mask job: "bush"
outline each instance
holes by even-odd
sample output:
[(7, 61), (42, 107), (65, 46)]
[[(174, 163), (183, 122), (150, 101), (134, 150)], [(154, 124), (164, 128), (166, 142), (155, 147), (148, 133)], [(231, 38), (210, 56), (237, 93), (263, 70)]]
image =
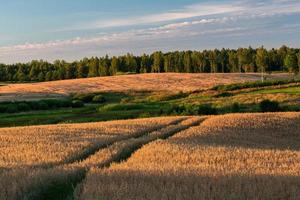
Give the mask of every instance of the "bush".
[(78, 100), (74, 100), (73, 102), (72, 100), (72, 107), (75, 108), (79, 108), (84, 106), (84, 103), (82, 101)]
[(3, 105), (0, 105), (0, 113), (2, 113), (6, 112), (7, 106)]
[(38, 110), (45, 110), (49, 109), (49, 108), (48, 104), (42, 101), (38, 101), (37, 103), (36, 101), (36, 107), (33, 109)]
[(67, 100), (53, 99), (48, 99), (47, 100), (43, 100), (39, 101), (42, 102), (46, 104), (47, 104), (48, 108), (57, 108), (66, 107), (70, 107), (72, 106), (72, 102), (71, 100)]
[(240, 107), (239, 103), (234, 103), (233, 105), (232, 103), (231, 110), (231, 111), (235, 113), (240, 112)]
[(217, 112), (216, 108), (214, 108), (209, 104), (202, 104), (204, 105), (199, 105), (197, 109), (197, 114), (202, 115), (212, 115), (217, 114)]
[(64, 107), (64, 108), (68, 107), (72, 107), (72, 100), (64, 99), (66, 100), (56, 100), (57, 106), (60, 107)]
[(77, 94), (73, 96), (73, 100), (78, 100), (82, 101), (86, 103), (92, 102), (93, 98), (97, 95), (93, 93), (89, 93), (87, 94)]
[(44, 102), (42, 103), (47, 104), (48, 108), (55, 108), (60, 106), (57, 106), (57, 102), (53, 100), (49, 100), (51, 99), (47, 100), (49, 99), (45, 100), (41, 100), (40, 102)]
[(9, 113), (14, 113), (18, 112), (18, 108), (16, 104), (10, 103), (12, 104), (8, 104), (6, 108), (6, 111), (4, 112)]
[(262, 112), (273, 112), (280, 111), (279, 103), (275, 101), (265, 100), (261, 102), (260, 105), (259, 105)]
[(30, 105), (26, 104), (28, 103), (23, 102), (22, 103), (18, 103), (17, 106), (18, 111), (30, 111), (31, 109)]
[(106, 101), (105, 97), (104, 97), (101, 95), (97, 95), (93, 97), (92, 102), (95, 103), (104, 103)]
[(71, 100), (67, 99), (49, 99), (47, 100), (34, 101), (14, 102), (1, 102), (0, 105), (0, 112), (3, 113), (11, 113), (22, 112), (38, 110), (46, 110), (50, 109), (59, 108), (73, 107), (73, 103)]
[(100, 113), (102, 111), (126, 111), (137, 110), (141, 110), (146, 108), (146, 106), (142, 104), (110, 104), (99, 108)]
[(232, 94), (227, 92), (223, 92), (214, 96), (217, 98), (226, 97), (230, 97), (234, 95)]

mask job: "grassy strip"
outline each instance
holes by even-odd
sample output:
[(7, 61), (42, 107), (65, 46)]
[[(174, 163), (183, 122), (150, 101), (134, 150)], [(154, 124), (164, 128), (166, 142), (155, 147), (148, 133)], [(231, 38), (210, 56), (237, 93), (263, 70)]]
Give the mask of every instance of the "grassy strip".
[(288, 94), (300, 94), (300, 87), (298, 86), (294, 86), (292, 87), (285, 88), (271, 89), (266, 89), (253, 91), (248, 93), (249, 94), (281, 94), (279, 93)]
[(294, 83), (300, 83), (300, 81), (298, 80), (274, 80), (272, 81), (267, 81), (263, 82), (259, 81), (251, 82), (239, 83), (224, 85), (218, 85), (213, 87), (212, 90), (221, 91), (233, 91), (242, 89), (255, 88), (263, 87), (272, 86), (284, 85)]

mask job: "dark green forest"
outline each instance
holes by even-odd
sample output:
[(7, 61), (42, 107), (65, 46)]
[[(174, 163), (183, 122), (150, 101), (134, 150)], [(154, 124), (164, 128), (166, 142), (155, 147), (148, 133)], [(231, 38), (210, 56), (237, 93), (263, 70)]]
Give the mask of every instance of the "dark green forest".
[(272, 72), (277, 71), (284, 72), (299, 73), (300, 69), (300, 49), (291, 48), (283, 46), (278, 49), (272, 49), (268, 50), (263, 47), (255, 49), (251, 47), (248, 48), (212, 50), (196, 51), (179, 51), (164, 53), (158, 51), (148, 55), (144, 54), (140, 56), (135, 56), (131, 54), (115, 57), (111, 57), (107, 56), (103, 57), (99, 57), (85, 58), (79, 61), (71, 62), (67, 62), (63, 60), (57, 60), (52, 63), (41, 60), (34, 60), (28, 63), (4, 64), (0, 64), (0, 81), (19, 82), (37, 82), (91, 77), (110, 76), (120, 73), (156, 73), (171, 72), (194, 73), (228, 73), (263, 72)]

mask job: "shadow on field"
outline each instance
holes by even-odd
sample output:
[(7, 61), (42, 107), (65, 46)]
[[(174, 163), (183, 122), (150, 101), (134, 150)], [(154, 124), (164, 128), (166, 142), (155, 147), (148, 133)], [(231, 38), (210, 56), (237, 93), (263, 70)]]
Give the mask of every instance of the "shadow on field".
[(263, 135), (257, 134), (253, 132), (253, 134), (247, 134), (249, 135), (241, 134), (233, 134), (231, 135), (227, 133), (222, 133), (207, 135), (190, 136), (183, 138), (173, 138), (167, 142), (181, 145), (188, 146), (216, 146), (229, 147), (246, 148), (268, 150), (285, 150), (300, 151), (300, 133), (296, 136), (279, 137), (270, 135)]
[(187, 200), (192, 199), (297, 199), (300, 195), (300, 176), (287, 176), (255, 175), (243, 176), (236, 174), (225, 176), (202, 176), (195, 173), (189, 173), (182, 171), (178, 171), (174, 173), (169, 172), (159, 173), (155, 172), (149, 173), (143, 171), (141, 172), (130, 170), (116, 170), (108, 172), (106, 171), (98, 171), (88, 174), (83, 191), (89, 191), (81, 194), (81, 199), (91, 199), (96, 196), (100, 199), (161, 199), (183, 199)]
[(290, 118), (281, 118), (279, 113), (277, 120), (271, 116), (264, 118), (264, 121), (256, 119), (249, 119), (245, 117), (244, 119), (239, 118), (241, 121), (235, 121), (235, 118), (219, 117), (215, 117), (208, 123), (204, 123), (187, 133), (183, 133), (180, 137), (174, 137), (168, 141), (169, 143), (182, 145), (195, 146), (215, 146), (232, 147), (245, 148), (269, 150), (287, 150), (300, 151), (300, 117)]

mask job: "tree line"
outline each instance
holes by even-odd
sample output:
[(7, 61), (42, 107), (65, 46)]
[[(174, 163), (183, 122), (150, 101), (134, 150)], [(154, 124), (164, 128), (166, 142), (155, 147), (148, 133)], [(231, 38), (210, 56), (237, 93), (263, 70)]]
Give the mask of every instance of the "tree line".
[(297, 74), (300, 70), (300, 49), (286, 47), (285, 45), (277, 49), (272, 49), (268, 50), (263, 47), (255, 49), (251, 47), (247, 48), (229, 49), (221, 49), (198, 51), (179, 51), (164, 53), (158, 51), (149, 55), (145, 54), (139, 56), (135, 56), (129, 53), (127, 55), (108, 57), (110, 56), (86, 58), (79, 61), (71, 62), (67, 62), (63, 60), (57, 60), (52, 63), (42, 60), (34, 60), (28, 63), (4, 64), (0, 64), (0, 81), (22, 82), (29, 81), (46, 81), (70, 79), (81, 78), (116, 75), (118, 73), (154, 73), (173, 72), (196, 73), (219, 73), (270, 72), (274, 71), (289, 72)]

